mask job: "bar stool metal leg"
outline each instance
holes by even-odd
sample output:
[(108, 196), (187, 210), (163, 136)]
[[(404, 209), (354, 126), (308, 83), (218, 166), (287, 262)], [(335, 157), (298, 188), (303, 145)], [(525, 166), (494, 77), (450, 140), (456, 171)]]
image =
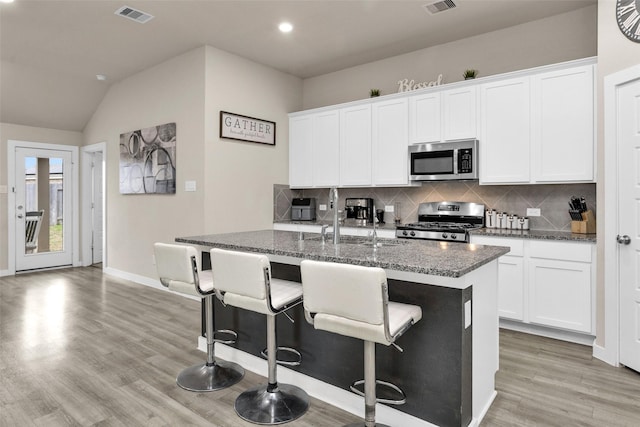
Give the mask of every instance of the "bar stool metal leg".
[(215, 341), (214, 336), (215, 332), (213, 322), (213, 296), (209, 295), (204, 298), (205, 308), (205, 331), (207, 342), (207, 359), (206, 363), (196, 365), (186, 369), (179, 373), (176, 380), (177, 384), (184, 389), (191, 391), (204, 392), (219, 390), (230, 386), (240, 381), (244, 375), (244, 369), (236, 363), (223, 361), (216, 361), (215, 357), (214, 346)]
[(309, 398), (306, 392), (300, 388), (289, 384), (277, 384), (277, 369), (276, 320), (274, 315), (267, 315), (267, 347), (268, 369), (268, 384), (255, 387), (244, 392), (237, 397), (235, 404), (236, 413), (245, 420), (256, 424), (269, 425), (282, 424), (300, 418), (307, 410), (309, 406)]
[(376, 423), (375, 419), (376, 391), (375, 358), (375, 342), (364, 340), (364, 387), (365, 409), (365, 419), (364, 423), (360, 422), (346, 425), (345, 427), (389, 427), (388, 425)]

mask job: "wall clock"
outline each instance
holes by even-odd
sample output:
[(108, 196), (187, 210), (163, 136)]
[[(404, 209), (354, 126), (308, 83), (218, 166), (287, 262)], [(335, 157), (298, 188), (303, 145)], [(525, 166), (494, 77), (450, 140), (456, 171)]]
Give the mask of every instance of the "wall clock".
[(625, 36), (630, 40), (637, 43), (640, 43), (640, 0), (617, 0), (616, 5), (616, 15), (618, 27)]

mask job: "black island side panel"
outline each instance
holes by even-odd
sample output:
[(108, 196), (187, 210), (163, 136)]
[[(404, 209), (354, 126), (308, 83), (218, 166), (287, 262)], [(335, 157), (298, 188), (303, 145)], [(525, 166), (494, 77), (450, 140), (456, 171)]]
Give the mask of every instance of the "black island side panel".
[[(408, 395), (406, 404), (392, 407), (440, 426), (467, 426), (471, 420), (471, 327), (464, 329), (464, 302), (471, 299), (471, 288), (462, 290), (388, 279), (390, 301), (421, 305), (423, 318), (395, 342), (405, 351), (401, 353), (392, 346), (376, 345), (376, 378), (397, 384)], [(284, 316), (277, 316), (277, 345), (296, 348), (302, 355), (302, 364), (292, 369), (346, 390), (355, 381), (363, 378), (364, 367), (363, 360), (364, 345), (361, 340), (323, 331), (318, 331), (305, 321), (302, 304), (288, 311), (294, 320), (293, 324)], [(214, 311), (216, 329), (233, 329), (239, 334), (235, 348), (257, 356), (266, 348), (266, 316), (229, 306), (225, 307), (216, 299)], [(299, 266), (271, 262), (273, 278), (300, 281)], [(203, 256), (203, 269), (210, 268), (207, 252)]]

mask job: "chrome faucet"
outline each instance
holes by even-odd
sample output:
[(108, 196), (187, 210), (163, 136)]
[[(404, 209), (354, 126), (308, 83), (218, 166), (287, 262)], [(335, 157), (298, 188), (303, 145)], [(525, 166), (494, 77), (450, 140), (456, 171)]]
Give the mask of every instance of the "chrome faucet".
[[(372, 241), (374, 250), (377, 249), (378, 240), (377, 237), (377, 228), (376, 224), (377, 222), (377, 218), (374, 214), (373, 223)], [(376, 210), (375, 204), (373, 206), (373, 211), (375, 214)]]
[(334, 217), (333, 218), (333, 245), (338, 244), (340, 241), (339, 220), (338, 203), (339, 198), (338, 197), (338, 191), (337, 187), (330, 188), (329, 198), (329, 202), (330, 206), (333, 210)]

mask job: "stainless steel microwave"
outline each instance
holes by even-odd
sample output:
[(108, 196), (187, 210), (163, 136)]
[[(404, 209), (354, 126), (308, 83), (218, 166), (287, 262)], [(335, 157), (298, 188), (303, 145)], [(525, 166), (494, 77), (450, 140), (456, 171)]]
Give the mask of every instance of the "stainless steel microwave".
[(411, 181), (448, 180), (473, 180), (478, 179), (478, 140), (469, 139), (438, 143), (413, 144), (409, 146), (409, 177)]

